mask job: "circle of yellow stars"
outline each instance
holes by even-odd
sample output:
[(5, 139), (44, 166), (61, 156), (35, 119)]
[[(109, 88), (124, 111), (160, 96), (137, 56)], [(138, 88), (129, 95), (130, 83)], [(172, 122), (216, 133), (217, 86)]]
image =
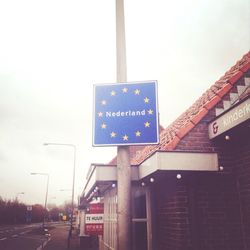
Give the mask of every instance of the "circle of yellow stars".
[[(110, 137), (113, 138), (117, 137), (117, 133), (113, 131), (110, 133)], [(136, 89), (133, 91), (135, 95), (140, 95), (141, 92), (140, 89)], [(122, 136), (123, 141), (127, 141), (129, 140), (129, 136), (125, 134), (125, 135)], [(146, 121), (144, 124), (145, 129), (150, 127), (150, 122)], [(140, 137), (142, 133), (138, 130), (135, 132), (135, 136), (138, 137)], [(122, 93), (128, 93), (128, 89), (129, 88), (126, 87), (122, 88)], [(150, 99), (147, 97), (146, 97), (143, 99), (144, 103), (150, 103)], [(148, 110), (147, 111), (148, 115), (153, 115), (154, 113), (155, 112), (151, 109), (150, 109)], [(101, 127), (102, 129), (106, 129), (107, 128), (107, 124), (103, 123), (102, 122)], [(107, 105), (107, 101), (102, 99), (101, 104), (103, 106)], [(111, 96), (116, 96), (116, 91), (112, 90), (110, 93)], [(103, 112), (98, 112), (97, 114), (99, 118), (103, 117)]]

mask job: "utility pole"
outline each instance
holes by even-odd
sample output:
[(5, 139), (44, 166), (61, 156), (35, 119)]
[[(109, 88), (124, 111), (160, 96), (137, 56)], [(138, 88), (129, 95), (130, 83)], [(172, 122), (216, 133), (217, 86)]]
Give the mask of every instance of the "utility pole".
[[(131, 249), (131, 178), (130, 157), (130, 153), (129, 146), (118, 146), (117, 151), (117, 200), (118, 198), (117, 215), (118, 215), (117, 220), (118, 228), (117, 226), (118, 250), (127, 250)], [(124, 0), (116, 0), (116, 48), (117, 70), (117, 83), (125, 83), (127, 80), (126, 53), (125, 25), (124, 16)]]

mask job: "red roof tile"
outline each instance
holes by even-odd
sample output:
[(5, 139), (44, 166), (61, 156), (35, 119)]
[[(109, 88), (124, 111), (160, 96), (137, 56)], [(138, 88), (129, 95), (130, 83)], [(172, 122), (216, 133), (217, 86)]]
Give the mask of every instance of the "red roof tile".
[(181, 139), (206, 115), (208, 111), (214, 107), (221, 99), (224, 95), (228, 93), (232, 87), (246, 71), (250, 69), (250, 52), (246, 53), (241, 60), (240, 60), (228, 71), (217, 81), (188, 109), (181, 115), (171, 124), (165, 129), (160, 133), (160, 143), (157, 145), (153, 145), (144, 147), (140, 154), (136, 154), (131, 160), (131, 164), (135, 165), (139, 164), (146, 159), (156, 151), (161, 151), (174, 150)]

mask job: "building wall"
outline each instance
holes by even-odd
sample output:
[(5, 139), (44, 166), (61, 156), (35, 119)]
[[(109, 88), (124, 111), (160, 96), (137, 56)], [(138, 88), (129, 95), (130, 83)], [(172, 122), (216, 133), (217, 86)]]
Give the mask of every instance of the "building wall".
[(161, 250), (241, 250), (245, 250), (249, 248), (244, 249), (241, 222), (241, 218), (238, 193), (236, 185), (235, 179), (230, 176), (225, 176), (219, 173), (184, 173), (181, 180), (176, 180), (175, 175), (169, 174), (162, 180), (152, 188), (152, 192), (156, 195), (155, 208), (156, 214), (156, 228), (154, 232), (157, 237), (155, 240), (157, 243), (154, 249)]
[(177, 182), (174, 177), (165, 176), (160, 182), (155, 183), (152, 187), (153, 196), (155, 197), (154, 204), (155, 206), (154, 210), (156, 215), (155, 219), (156, 221), (155, 226), (154, 235), (156, 235), (154, 247), (155, 250), (185, 250), (190, 249), (191, 243), (190, 238), (191, 238), (188, 199), (187, 191), (186, 187), (184, 183)]
[(219, 176), (209, 176), (201, 178), (197, 182), (195, 199), (196, 221), (196, 228), (198, 245), (200, 249), (209, 250), (233, 250), (237, 249), (239, 250), (244, 249), (242, 236), (239, 204), (238, 195), (236, 187), (235, 179), (230, 176), (225, 176), (222, 174)]
[(236, 156), (234, 160), (234, 164), (235, 166), (234, 171), (236, 175), (237, 185), (240, 204), (241, 218), (242, 229), (244, 241), (244, 247), (245, 250), (250, 249), (250, 138), (249, 138), (247, 143), (246, 144), (239, 147), (235, 146), (234, 151)]
[[(244, 133), (241, 132), (241, 128), (232, 129), (232, 137), (236, 139), (227, 142), (223, 134), (215, 140), (208, 139), (208, 124), (215, 116), (215, 111), (211, 110), (179, 143), (175, 150), (180, 151), (213, 152), (217, 152), (219, 157), (219, 165), (223, 167), (223, 170), (215, 173), (199, 173), (195, 172), (183, 173), (183, 179), (178, 181), (173, 173), (168, 173), (152, 187), (152, 193), (155, 198), (155, 202), (156, 220), (158, 225), (155, 229), (157, 243), (155, 249), (161, 250), (250, 250), (250, 146), (249, 123)], [(221, 103), (216, 106), (220, 107)]]

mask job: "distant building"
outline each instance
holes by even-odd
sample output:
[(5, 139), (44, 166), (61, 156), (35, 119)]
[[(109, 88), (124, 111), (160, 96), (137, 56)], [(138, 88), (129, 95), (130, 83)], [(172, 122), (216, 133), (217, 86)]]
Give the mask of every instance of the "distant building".
[[(132, 189), (132, 230), (133, 250), (250, 250), (250, 51), (206, 91), (197, 101), (169, 126), (160, 132), (160, 145), (131, 147)], [(116, 157), (108, 164), (93, 164), (90, 169), (82, 200), (83, 207), (95, 197), (100, 197), (104, 205), (104, 233), (99, 249), (117, 249), (116, 229), (117, 223)]]

